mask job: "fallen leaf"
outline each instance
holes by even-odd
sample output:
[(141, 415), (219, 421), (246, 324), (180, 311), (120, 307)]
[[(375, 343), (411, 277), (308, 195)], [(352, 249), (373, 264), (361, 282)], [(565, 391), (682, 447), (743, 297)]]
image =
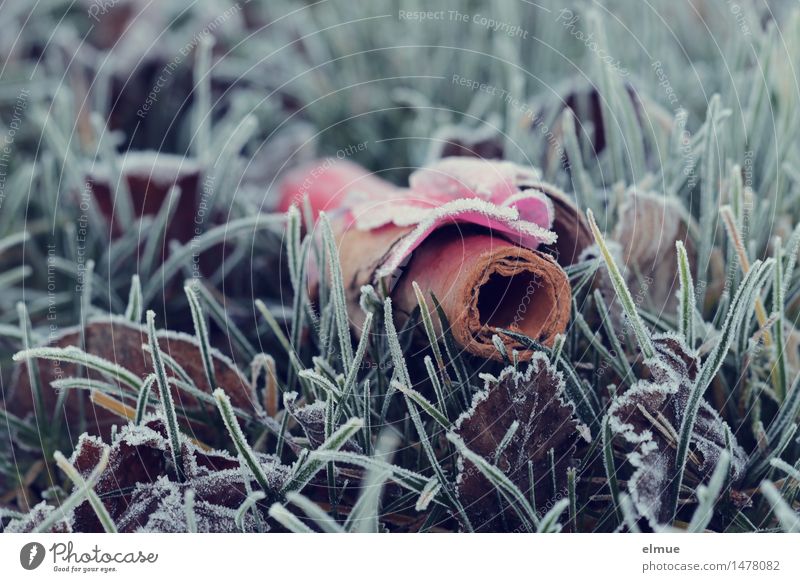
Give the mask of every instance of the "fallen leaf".
[[(660, 335), (653, 338), (659, 360), (650, 366), (652, 380), (639, 380), (609, 406), (610, 426), (612, 433), (622, 438), (628, 460), (635, 470), (628, 481), (628, 489), (636, 509), (653, 525), (668, 523), (672, 517), (665, 503), (671, 482), (676, 473), (676, 455), (677, 435), (684, 417), (689, 396), (699, 368), (699, 359), (676, 335)], [(707, 401), (702, 399), (691, 438), (685, 483), (694, 489), (697, 484), (707, 481), (716, 466), (720, 453), (730, 445), (731, 459), (730, 477), (733, 484), (743, 475), (747, 457), (727, 425)]]
[[(529, 462), (532, 466), (537, 510), (542, 514), (558, 500), (566, 496), (566, 471), (578, 463), (573, 457), (580, 440), (590, 440), (588, 428), (577, 420), (573, 404), (566, 398), (563, 375), (550, 364), (542, 352), (536, 352), (524, 373), (508, 367), (496, 381), (487, 381), (485, 389), (474, 396), (471, 408), (457, 420), (455, 432), (461, 437), (468, 448), (502, 470), (525, 496), (530, 496)], [(458, 458), (457, 493), (476, 531), (510, 531), (520, 526), (519, 520), (484, 475), (469, 460)], [(502, 452), (497, 454), (498, 447), (515, 421), (519, 427)], [(555, 475), (555, 489), (549, 454), (550, 449), (554, 451)]]
[[(85, 327), (85, 351), (126, 368), (142, 380), (153, 372), (151, 358), (143, 347), (148, 342), (146, 329), (121, 317), (92, 319)], [(181, 366), (199, 389), (210, 394), (213, 390), (208, 385), (201, 358), (199, 344), (194, 337), (183, 333), (161, 330), (157, 332), (160, 348)], [(249, 411), (258, 410), (257, 398), (249, 381), (229, 358), (213, 348), (211, 352), (217, 385), (225, 390), (236, 407)], [(72, 389), (65, 402), (66, 418), (77, 419), (81, 398), (87, 412), (87, 431), (107, 438), (111, 424), (120, 424), (120, 418), (103, 408), (95, 406), (90, 402), (88, 391)], [(70, 377), (85, 377), (97, 380), (109, 381), (96, 372), (80, 371), (73, 365), (39, 358), (38, 362), (47, 410), (52, 410), (57, 394), (49, 388), (51, 381)], [(8, 410), (22, 418), (34, 410), (26, 362), (22, 362), (16, 367), (8, 400)], [(47, 345), (53, 347), (81, 346), (80, 334), (78, 328), (70, 328), (51, 340)], [(173, 397), (178, 408), (198, 408), (197, 399), (173, 387)], [(168, 368), (168, 376), (175, 376)], [(157, 386), (152, 389), (157, 393)]]

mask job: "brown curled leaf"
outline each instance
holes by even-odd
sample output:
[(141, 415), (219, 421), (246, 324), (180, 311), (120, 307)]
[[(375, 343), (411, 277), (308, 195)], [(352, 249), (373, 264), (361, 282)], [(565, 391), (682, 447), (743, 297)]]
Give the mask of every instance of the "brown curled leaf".
[[(457, 420), (455, 431), (468, 448), (502, 470), (525, 496), (530, 496), (529, 462), (532, 466), (537, 511), (543, 512), (555, 501), (566, 496), (566, 469), (577, 464), (574, 458), (576, 446), (581, 440), (590, 440), (588, 428), (577, 420), (573, 404), (567, 400), (562, 374), (555, 369), (541, 352), (536, 352), (524, 373), (508, 367), (496, 381), (487, 381), (485, 389), (474, 396), (471, 408)], [(520, 525), (517, 517), (475, 465), (460, 457), (457, 479), (457, 493), (476, 531), (506, 531), (515, 529)], [(498, 448), (514, 422), (518, 422), (518, 428), (502, 452), (498, 455)], [(552, 449), (555, 466), (555, 491), (549, 453)]]
[[(188, 489), (195, 491), (195, 504), (199, 531), (234, 531), (233, 516), (253, 488), (257, 488), (256, 481), (246, 482), (250, 474), (235, 457), (223, 451), (202, 449), (183, 438), (183, 473), (187, 480), (179, 484), (175, 479), (175, 473), (168, 460), (170, 444), (162, 417), (150, 416), (142, 426), (130, 424), (122, 428), (112, 441), (108, 464), (94, 488), (120, 531), (154, 530), (159, 531), (186, 531), (184, 496)], [(88, 476), (96, 465), (105, 446), (99, 438), (83, 434), (70, 461), (84, 477)], [(82, 502), (70, 515), (70, 527), (77, 532), (102, 531), (100, 523), (88, 502)], [(273, 491), (277, 493), (289, 477), (288, 469), (271, 456), (257, 455)]]
[(660, 195), (631, 192), (620, 209), (620, 217), (612, 237), (622, 246), (622, 263), (625, 267), (628, 286), (634, 296), (646, 296), (651, 309), (657, 312), (674, 312), (677, 306), (677, 294), (679, 287), (676, 241), (684, 242), (691, 266), (696, 264), (696, 251), (691, 235), (693, 229), (691, 217), (678, 200)]
[[(636, 508), (653, 526), (671, 521), (670, 509), (665, 504), (671, 482), (676, 473), (676, 455), (677, 435), (684, 418), (687, 402), (699, 369), (699, 359), (677, 336), (661, 335), (653, 338), (659, 360), (650, 366), (652, 380), (640, 380), (614, 401), (609, 408), (610, 428), (623, 442), (633, 473), (628, 481), (628, 490)], [(743, 475), (747, 457), (727, 425), (707, 401), (702, 400), (692, 435), (685, 481), (692, 487), (707, 481), (716, 466), (721, 451), (728, 449), (731, 453), (730, 477), (733, 484)]]
[[(142, 380), (153, 372), (152, 360), (143, 346), (147, 344), (147, 329), (120, 317), (92, 319), (85, 327), (85, 351), (122, 366)], [(177, 362), (200, 390), (211, 393), (203, 367), (198, 344), (194, 337), (183, 333), (161, 330), (157, 332), (161, 350)], [(258, 405), (250, 383), (231, 360), (216, 350), (212, 349), (216, 383), (229, 394), (235, 407), (251, 411)], [(87, 390), (71, 390), (65, 402), (66, 418), (77, 419), (81, 398), (87, 412), (87, 430), (92, 434), (107, 437), (110, 426), (121, 422), (119, 417), (91, 403)], [(51, 381), (71, 377), (83, 377), (110, 382), (106, 378), (95, 372), (79, 371), (76, 365), (42, 359), (38, 361), (47, 410), (52, 410), (57, 394), (49, 388)], [(8, 404), (9, 411), (23, 418), (33, 410), (31, 390), (26, 363), (22, 362), (15, 369)], [(80, 334), (78, 328), (70, 328), (53, 338), (47, 345), (51, 347), (81, 346)], [(197, 398), (173, 387), (173, 397), (178, 407), (198, 408)], [(168, 376), (175, 376), (167, 367)]]

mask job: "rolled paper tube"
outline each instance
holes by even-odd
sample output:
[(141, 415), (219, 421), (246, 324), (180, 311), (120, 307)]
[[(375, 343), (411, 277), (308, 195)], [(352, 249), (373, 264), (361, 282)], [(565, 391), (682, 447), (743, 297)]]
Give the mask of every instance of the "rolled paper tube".
[(399, 311), (409, 313), (418, 305), (411, 281), (417, 282), (426, 297), (436, 296), (449, 323), (453, 338), (470, 353), (486, 358), (502, 359), (492, 341), (492, 336), (498, 334), (508, 350), (517, 349), (522, 359), (528, 359), (533, 354), (500, 330), (520, 332), (548, 346), (552, 345), (556, 335), (566, 330), (570, 315), (571, 291), (567, 276), (550, 256), (515, 245), (498, 237), (483, 233), (460, 235), (456, 228), (444, 228), (431, 235), (415, 252), (404, 275), (391, 294)]
[[(517, 349), (521, 360), (528, 360), (533, 353), (499, 330), (510, 330), (522, 333), (550, 347), (557, 334), (565, 332), (570, 316), (571, 290), (566, 274), (549, 255), (518, 246), (504, 239), (482, 232), (465, 234), (459, 227), (445, 227), (434, 232), (416, 249), (404, 271), (390, 292), (397, 316), (401, 324), (418, 305), (412, 282), (417, 282), (430, 305), (431, 292), (437, 297), (448, 320), (450, 332), (458, 344), (474, 355), (500, 360), (502, 356), (492, 342), (492, 336), (497, 333), (508, 350)], [(374, 283), (375, 270), (394, 243), (407, 233), (408, 229), (388, 227), (373, 231), (345, 230), (338, 237), (339, 252), (351, 324), (356, 333), (361, 329), (365, 316), (359, 304), (361, 286)]]
[[(358, 334), (366, 317), (360, 304), (361, 288), (369, 284), (389, 292), (400, 324), (418, 306), (412, 283), (417, 282), (429, 303), (432, 293), (440, 301), (454, 339), (468, 352), (481, 357), (501, 360), (502, 356), (491, 341), (496, 333), (509, 350), (518, 349), (520, 359), (529, 359), (533, 353), (500, 330), (521, 332), (546, 345), (552, 345), (556, 335), (566, 330), (570, 314), (571, 292), (566, 274), (550, 255), (520, 243), (512, 233), (479, 224), (469, 224), (460, 214), (443, 221), (427, 234), (391, 275), (381, 278), (383, 269), (417, 225), (403, 222), (401, 215), (391, 222), (378, 221), (375, 228), (358, 228), (359, 217), (347, 202), (347, 192), (361, 192), (375, 202), (375, 207), (421, 196), (434, 200), (439, 194), (446, 199), (453, 189), (432, 180), (436, 175), (420, 176), (410, 190), (393, 186), (353, 164), (339, 161), (317, 165), (315, 169), (302, 168), (289, 174), (282, 184), (282, 208), (307, 195), (316, 219), (319, 210), (328, 210), (338, 249), (351, 327)], [(555, 190), (551, 193), (536, 184), (537, 191), (547, 194), (562, 214), (553, 221), (559, 236), (554, 245), (541, 246), (571, 264), (586, 243), (578, 212), (562, 212), (573, 208), (565, 196)], [(500, 201), (514, 193), (510, 186), (495, 182), (494, 194)], [(309, 265), (311, 297), (315, 296), (317, 273), (315, 266)], [(529, 200), (532, 211), (542, 207)]]

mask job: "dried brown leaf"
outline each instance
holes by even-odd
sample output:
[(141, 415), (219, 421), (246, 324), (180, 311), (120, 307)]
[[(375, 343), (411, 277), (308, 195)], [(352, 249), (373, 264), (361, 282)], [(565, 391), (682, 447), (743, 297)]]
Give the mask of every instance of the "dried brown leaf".
[[(529, 463), (533, 464), (534, 486), (537, 510), (543, 512), (557, 500), (566, 496), (566, 471), (571, 466), (576, 466), (574, 455), (577, 443), (582, 439), (589, 439), (588, 429), (577, 420), (573, 404), (566, 399), (562, 374), (555, 369), (541, 352), (536, 352), (525, 373), (508, 367), (500, 376), (497, 382), (487, 381), (485, 389), (474, 396), (471, 408), (457, 420), (455, 432), (461, 437), (469, 449), (485, 458), (489, 463), (497, 465), (525, 495), (530, 495)], [(501, 531), (512, 530), (520, 525), (514, 511), (510, 510), (486, 477), (470, 461), (460, 458), (457, 485), (458, 495), (476, 531)], [(519, 428), (499, 456), (495, 459), (498, 448), (515, 420)], [(554, 490), (549, 454), (551, 448), (554, 452), (556, 485)]]

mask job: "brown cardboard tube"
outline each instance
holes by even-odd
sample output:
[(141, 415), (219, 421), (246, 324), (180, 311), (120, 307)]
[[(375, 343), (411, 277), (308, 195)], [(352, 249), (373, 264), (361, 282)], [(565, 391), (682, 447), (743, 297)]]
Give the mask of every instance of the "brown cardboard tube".
[(415, 252), (403, 276), (392, 293), (395, 304), (402, 312), (409, 313), (418, 305), (412, 284), (415, 280), (425, 295), (435, 294), (450, 324), (450, 330), (456, 341), (472, 354), (500, 360), (501, 356), (492, 342), (492, 335), (498, 334), (508, 350), (518, 349), (522, 359), (529, 359), (531, 353), (513, 339), (501, 333), (501, 329), (520, 332), (550, 347), (556, 335), (565, 331), (570, 315), (571, 292), (566, 274), (550, 256), (515, 245), (505, 240), (482, 233), (461, 235), (456, 229), (445, 228), (431, 235)]
[[(491, 339), (497, 333), (509, 351), (517, 349), (521, 360), (531, 359), (533, 353), (500, 330), (516, 331), (549, 346), (558, 334), (565, 332), (570, 316), (571, 291), (567, 276), (560, 266), (573, 263), (592, 240), (588, 227), (566, 194), (550, 185), (536, 181), (517, 185), (527, 190), (537, 190), (546, 196), (554, 214), (552, 227), (558, 239), (536, 250), (516, 239), (514, 234), (481, 223), (471, 224), (456, 217), (448, 224), (440, 224), (415, 248), (407, 253), (397, 253), (418, 224), (407, 221), (385, 221), (372, 228), (359, 228), (357, 215), (342, 193), (353, 191), (370, 196), (374, 203), (396, 204), (402, 200), (430, 197), (431, 203), (441, 203), (440, 199), (424, 190), (396, 188), (355, 165), (323, 160), (312, 169), (302, 167), (285, 178), (281, 188), (282, 197), (279, 207), (286, 208), (307, 196), (315, 218), (320, 210), (327, 209), (337, 244), (351, 329), (358, 335), (364, 323), (365, 314), (360, 305), (362, 286), (371, 285), (392, 298), (398, 321), (408, 317), (418, 305), (412, 283), (417, 282), (429, 303), (433, 292), (441, 303), (455, 341), (469, 353), (486, 358), (503, 359)], [(315, 299), (319, 276), (328, 276), (312, 264), (309, 268), (309, 289), (311, 298)], [(385, 265), (397, 254), (403, 254), (405, 264), (392, 263), (391, 275), (383, 276)]]

